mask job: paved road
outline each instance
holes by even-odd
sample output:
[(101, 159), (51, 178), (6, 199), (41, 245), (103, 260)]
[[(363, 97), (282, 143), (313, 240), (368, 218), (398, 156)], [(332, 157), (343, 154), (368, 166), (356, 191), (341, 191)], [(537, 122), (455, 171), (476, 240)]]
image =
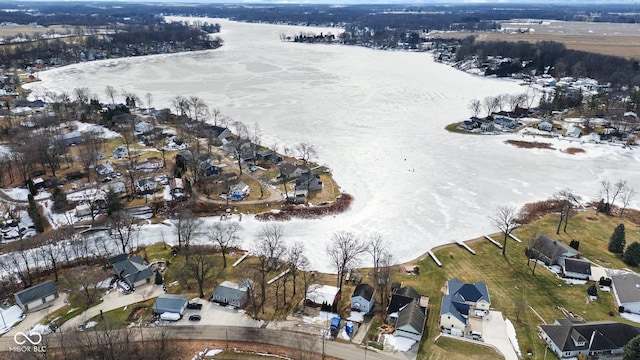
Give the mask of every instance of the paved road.
[[(166, 331), (165, 338), (176, 339), (211, 340), (256, 342), (283, 346), (295, 349), (309, 349), (309, 344), (313, 342), (313, 348), (317, 353), (322, 353), (322, 340), (320, 336), (315, 336), (294, 332), (273, 330), (269, 329), (236, 327), (230, 326), (178, 326), (167, 328), (142, 328), (138, 331), (133, 332), (139, 341), (142, 334), (142, 338), (159, 338), (161, 331)], [(359, 359), (381, 360), (398, 359), (391, 354), (380, 353), (370, 350), (365, 352), (364, 348), (355, 345), (327, 340), (324, 343), (325, 354), (342, 359), (354, 360)], [(12, 338), (1, 337), (0, 342), (0, 351), (7, 351), (12, 346), (16, 346)], [(55, 335), (51, 333), (47, 347), (50, 348), (59, 346)]]

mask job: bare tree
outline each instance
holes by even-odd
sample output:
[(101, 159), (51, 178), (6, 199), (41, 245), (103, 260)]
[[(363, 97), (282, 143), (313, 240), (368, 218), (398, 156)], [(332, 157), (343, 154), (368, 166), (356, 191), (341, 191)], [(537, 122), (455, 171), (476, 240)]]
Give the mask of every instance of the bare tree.
[(203, 117), (206, 111), (207, 112), (208, 111), (208, 107), (204, 101), (200, 98), (196, 96), (191, 96), (188, 101), (191, 109), (192, 117), (195, 121), (199, 121), (199, 119)]
[(303, 160), (303, 161), (305, 165), (308, 161), (317, 156), (317, 153), (315, 147), (311, 144), (307, 142), (303, 142), (305, 143), (299, 143), (295, 145), (295, 150), (300, 158)]
[(220, 248), (223, 258), (223, 268), (227, 267), (226, 255), (229, 249), (236, 247), (239, 243), (238, 232), (241, 228), (238, 222), (216, 222), (208, 229), (207, 238)]
[(604, 203), (604, 210), (607, 215), (611, 215), (611, 211), (616, 199), (624, 190), (626, 186), (626, 180), (619, 180), (614, 184), (607, 180), (602, 180), (600, 183), (601, 186), (600, 195), (603, 199)]
[(621, 194), (622, 208), (621, 206), (620, 213), (620, 217), (624, 217), (624, 212), (626, 209), (630, 204), (634, 197), (635, 197), (636, 193), (634, 189), (630, 187), (626, 187), (622, 193)]
[(471, 110), (472, 113), (472, 117), (476, 117), (479, 115), (481, 107), (481, 102), (477, 99), (472, 99), (468, 106), (469, 110)]
[(506, 249), (507, 239), (511, 232), (520, 226), (517, 220), (518, 218), (518, 213), (516, 208), (511, 206), (504, 205), (498, 207), (495, 212), (490, 218), (493, 223), (504, 235), (502, 253), (503, 256), (506, 256)]
[(176, 114), (180, 116), (184, 116), (185, 114), (189, 109), (189, 100), (182, 96), (178, 95), (170, 100), (175, 109)]
[(114, 212), (110, 217), (110, 230), (111, 236), (117, 246), (121, 249), (122, 253), (130, 253), (133, 249), (133, 241), (137, 235), (138, 231), (129, 215), (125, 210)]
[(185, 255), (188, 260), (190, 243), (201, 235), (200, 233), (202, 222), (189, 208), (184, 208), (179, 212), (177, 220), (174, 222), (175, 228), (175, 233), (178, 238), (178, 245), (180, 249), (184, 245), (186, 251)]
[[(257, 241), (254, 245), (253, 253), (257, 256), (258, 259), (257, 268), (260, 274), (260, 293), (264, 295), (266, 292), (266, 274), (272, 269), (277, 268), (285, 253), (286, 249), (283, 238), (284, 236), (284, 227), (279, 224), (265, 224), (257, 235)], [(264, 310), (265, 296), (262, 297), (260, 307)]]
[(327, 244), (325, 250), (333, 267), (337, 271), (338, 277), (337, 285), (340, 291), (339, 294), (338, 304), (340, 302), (341, 292), (344, 280), (344, 277), (348, 269), (352, 268), (358, 265), (361, 257), (364, 252), (366, 252), (366, 246), (354, 233), (342, 231), (337, 231), (332, 236), (331, 242)]
[(112, 104), (115, 104), (115, 94), (117, 93), (116, 89), (112, 86), (108, 85), (107, 87), (106, 85), (105, 91), (106, 95), (110, 98)]
[(498, 97), (494, 97), (488, 96), (483, 99), (483, 104), (487, 112), (487, 116), (490, 116), (499, 107), (500, 103), (500, 98)]
[(388, 252), (388, 247), (385, 241), (380, 234), (373, 234), (369, 236), (368, 242), (367, 251), (371, 257), (373, 262), (373, 267), (374, 289), (378, 288), (380, 280), (380, 268), (382, 265), (382, 261), (386, 252)]
[(564, 232), (566, 232), (568, 221), (574, 206), (579, 202), (571, 189), (567, 188), (558, 192), (554, 194), (554, 198), (558, 204), (558, 209), (560, 213), (560, 217), (556, 233), (559, 234), (561, 226), (564, 220)]
[(213, 123), (214, 126), (218, 126), (219, 125), (218, 122), (221, 116), (221, 112), (218, 108), (214, 108), (211, 112), (211, 114), (213, 117), (214, 122)]
[(293, 282), (293, 292), (292, 296), (296, 296), (296, 285), (298, 273), (303, 268), (305, 263), (308, 263), (308, 259), (304, 256), (304, 243), (297, 241), (289, 248), (287, 255), (287, 262), (289, 267)]
[(213, 271), (215, 267), (215, 262), (213, 256), (211, 255), (214, 251), (212, 247), (197, 246), (199, 247), (192, 247), (192, 249), (187, 251), (187, 252), (191, 251), (191, 255), (186, 259), (183, 271), (189, 276), (195, 280), (198, 286), (199, 294), (199, 298), (205, 298), (204, 293), (204, 287), (215, 275)]
[(148, 91), (145, 95), (146, 103), (148, 112), (149, 111), (151, 110), (151, 106), (153, 99), (153, 95), (149, 92)]
[(89, 88), (85, 87), (80, 87), (78, 88), (74, 88), (73, 91), (77, 101), (82, 105), (85, 105), (89, 103), (90, 93), (90, 92)]
[(99, 281), (104, 280), (107, 275), (101, 267), (93, 267), (83, 266), (68, 274), (63, 279), (62, 277), (63, 287), (68, 291), (80, 293), (85, 301), (85, 305), (88, 307), (96, 302), (102, 292), (99, 286)]

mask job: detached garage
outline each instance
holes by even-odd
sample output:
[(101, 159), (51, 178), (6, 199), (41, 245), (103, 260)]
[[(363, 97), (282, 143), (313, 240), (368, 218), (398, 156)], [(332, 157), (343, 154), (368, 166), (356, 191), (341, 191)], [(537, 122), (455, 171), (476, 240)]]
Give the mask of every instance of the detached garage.
[(53, 281), (50, 280), (33, 286), (15, 293), (14, 295), (16, 302), (22, 309), (25, 312), (43, 308), (51, 305), (52, 302), (59, 297), (58, 290)]
[(153, 306), (153, 310), (154, 314), (173, 313), (182, 316), (187, 307), (188, 303), (188, 298), (187, 296), (172, 294), (164, 294), (159, 296)]

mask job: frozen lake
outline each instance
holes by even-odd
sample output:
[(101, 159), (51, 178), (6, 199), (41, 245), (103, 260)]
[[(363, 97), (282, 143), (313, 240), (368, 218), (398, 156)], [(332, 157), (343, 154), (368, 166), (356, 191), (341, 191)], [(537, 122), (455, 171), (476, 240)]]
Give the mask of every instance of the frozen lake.
[[(224, 46), (215, 51), (102, 61), (79, 64), (40, 73), (42, 81), (32, 87), (71, 93), (74, 87), (88, 87), (106, 103), (105, 86), (110, 86), (138, 94), (153, 93), (153, 107), (170, 106), (170, 99), (177, 95), (202, 97), (211, 108), (249, 125), (257, 122), (264, 134), (263, 145), (280, 144), (280, 149), (301, 142), (313, 143), (318, 151), (318, 160), (333, 169), (335, 179), (344, 191), (355, 196), (355, 202), (347, 213), (318, 220), (295, 220), (284, 224), (288, 240), (304, 240), (314, 268), (329, 270), (324, 249), (332, 234), (339, 229), (364, 234), (376, 232), (388, 240), (398, 261), (409, 261), (435, 246), (459, 240), (465, 240), (495, 231), (488, 218), (498, 205), (518, 205), (548, 198), (556, 191), (569, 187), (590, 201), (598, 193), (600, 179), (626, 179), (635, 190), (640, 190), (640, 178), (637, 168), (640, 152), (607, 146), (581, 145), (587, 153), (570, 155), (554, 150), (524, 150), (504, 144), (505, 136), (477, 136), (453, 134), (443, 130), (446, 125), (471, 116), (467, 106), (472, 99), (525, 92), (524, 88), (512, 81), (476, 77), (433, 62), (429, 53), (378, 51), (357, 47), (285, 43), (278, 40), (281, 33), (292, 34), (313, 29), (261, 24), (249, 24), (215, 20), (221, 23)], [(144, 242), (157, 241), (170, 238), (171, 230), (161, 225), (144, 229)], [(261, 223), (246, 217), (242, 220), (247, 248)], [(553, 145), (559, 148), (568, 145), (557, 142)], [(321, 31), (337, 33), (335, 28)]]

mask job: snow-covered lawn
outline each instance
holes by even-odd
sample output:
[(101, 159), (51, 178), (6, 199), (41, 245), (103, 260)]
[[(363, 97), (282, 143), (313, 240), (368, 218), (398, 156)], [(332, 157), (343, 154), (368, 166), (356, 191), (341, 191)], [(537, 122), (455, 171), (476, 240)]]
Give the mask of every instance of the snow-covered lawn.
[(417, 341), (410, 339), (402, 337), (394, 336), (391, 334), (384, 334), (384, 345), (386, 349), (389, 346), (398, 351), (404, 352), (408, 352), (411, 348)]
[(516, 332), (515, 328), (509, 319), (505, 319), (505, 324), (507, 329), (507, 333), (510, 341), (519, 358), (522, 358), (522, 354), (519, 347), (518, 341), (516, 336)]
[[(28, 201), (29, 190), (25, 188), (7, 188), (2, 190), (5, 195), (14, 200), (19, 201), (24, 201), (24, 202)], [(34, 197), (35, 200), (42, 200), (47, 199), (51, 196), (47, 191), (42, 191), (37, 194)]]
[(92, 124), (86, 123), (79, 121), (73, 121), (69, 124), (77, 128), (77, 131), (84, 133), (87, 132), (95, 132), (99, 134), (102, 138), (106, 139), (110, 139), (120, 137), (122, 135), (114, 131), (108, 129), (101, 125)]

